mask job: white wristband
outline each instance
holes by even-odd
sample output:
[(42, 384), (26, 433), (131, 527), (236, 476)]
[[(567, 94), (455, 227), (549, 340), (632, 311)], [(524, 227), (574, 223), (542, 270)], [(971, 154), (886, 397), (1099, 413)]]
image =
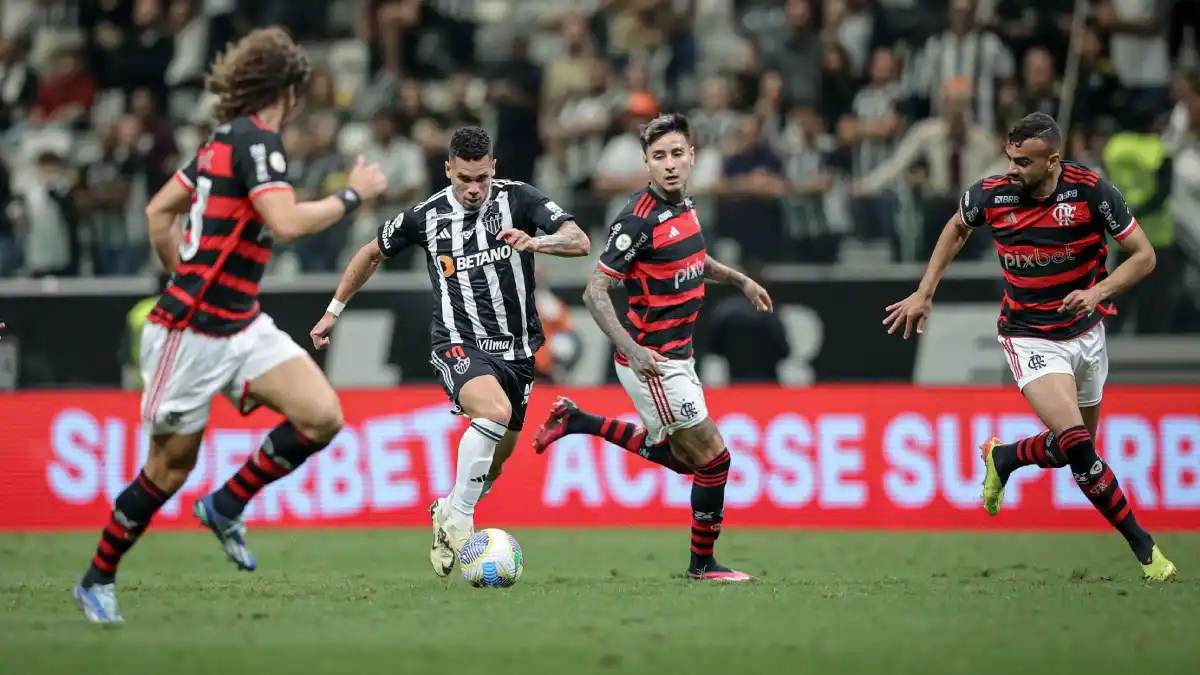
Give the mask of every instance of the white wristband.
[(345, 303), (340, 301), (334, 297), (327, 308), (327, 312), (339, 317), (341, 313), (345, 308)]

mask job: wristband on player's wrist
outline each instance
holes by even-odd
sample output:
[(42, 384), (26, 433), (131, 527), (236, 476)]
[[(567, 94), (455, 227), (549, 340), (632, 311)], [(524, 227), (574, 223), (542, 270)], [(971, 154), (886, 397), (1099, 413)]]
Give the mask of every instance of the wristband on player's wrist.
[(339, 190), (334, 194), (342, 201), (346, 216), (355, 211), (362, 203), (360, 198), (357, 192), (351, 188), (347, 187)]
[(327, 312), (336, 316), (340, 317), (340, 315), (345, 308), (345, 303), (340, 301), (335, 297), (334, 297), (327, 308)]

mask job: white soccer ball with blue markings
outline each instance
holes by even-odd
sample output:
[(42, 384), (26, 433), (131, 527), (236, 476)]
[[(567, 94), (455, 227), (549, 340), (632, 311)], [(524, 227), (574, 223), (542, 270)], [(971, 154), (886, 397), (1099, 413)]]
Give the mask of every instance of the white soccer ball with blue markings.
[(521, 546), (512, 535), (503, 530), (494, 527), (477, 531), (462, 548), (459, 557), (459, 567), (464, 578), (475, 587), (507, 587), (516, 583), (521, 577), (524, 561)]

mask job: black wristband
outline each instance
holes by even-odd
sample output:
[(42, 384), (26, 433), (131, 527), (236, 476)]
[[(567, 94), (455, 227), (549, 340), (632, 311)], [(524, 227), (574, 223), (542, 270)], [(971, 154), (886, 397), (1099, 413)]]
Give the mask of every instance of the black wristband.
[(355, 211), (362, 203), (357, 192), (351, 188), (347, 187), (339, 190), (334, 194), (341, 200), (344, 206), (345, 215), (349, 215)]

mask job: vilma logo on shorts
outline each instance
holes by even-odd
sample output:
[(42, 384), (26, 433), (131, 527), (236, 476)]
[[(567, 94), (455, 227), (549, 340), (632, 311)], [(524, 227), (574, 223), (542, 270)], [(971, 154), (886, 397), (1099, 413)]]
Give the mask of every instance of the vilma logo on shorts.
[(1028, 367), (1032, 370), (1038, 370), (1043, 368), (1046, 366), (1046, 362), (1043, 356), (1039, 354), (1032, 354), (1028, 360)]

